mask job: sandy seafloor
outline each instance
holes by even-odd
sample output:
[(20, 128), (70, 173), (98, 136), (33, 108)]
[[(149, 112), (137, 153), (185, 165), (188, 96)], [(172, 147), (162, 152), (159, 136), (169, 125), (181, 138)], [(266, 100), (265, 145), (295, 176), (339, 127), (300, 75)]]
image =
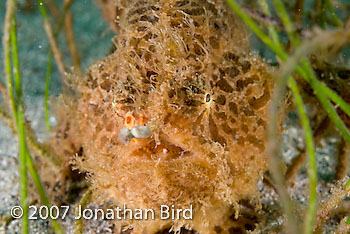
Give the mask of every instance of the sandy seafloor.
[[(36, 5), (31, 13), (20, 9), (17, 15), (19, 48), (20, 54), (20, 64), (24, 90), (24, 96), (26, 108), (26, 115), (36, 132), (39, 139), (43, 141), (50, 135), (45, 129), (43, 101), (48, 50), (47, 39), (42, 27), (42, 19)], [(93, 0), (78, 0), (73, 5), (75, 37), (84, 70), (97, 59), (106, 56), (112, 47), (111, 39), (113, 35), (107, 24), (103, 21), (100, 10), (95, 6)], [(10, 130), (0, 119), (0, 217), (8, 216), (11, 207), (20, 203), (18, 195), (19, 189), (18, 156), (17, 143)], [(334, 136), (323, 140), (321, 147), (317, 149), (317, 159), (321, 184), (319, 188), (319, 192), (327, 194), (329, 189), (327, 181), (334, 178), (338, 152), (334, 146), (340, 140)], [(285, 122), (286, 129), (282, 139), (282, 150), (287, 163), (304, 147), (296, 112), (291, 112)], [(291, 191), (292, 195), (302, 204), (308, 201), (305, 195), (307, 185), (306, 170), (304, 169), (297, 176), (298, 182)], [(90, 221), (84, 230), (93, 233), (111, 233), (111, 224), (105, 221)], [(57, 69), (53, 66), (50, 93), (54, 99), (60, 92), (60, 78)], [(42, 220), (30, 221), (31, 233), (48, 233), (48, 222)], [(0, 227), (0, 233), (20, 233), (20, 220), (15, 220), (10, 222), (7, 228)], [(272, 206), (274, 194), (260, 183), (257, 188), (265, 193), (261, 197), (263, 202)], [(0, 1), (0, 31), (2, 32), (5, 13), (5, 1)], [(73, 233), (74, 227), (71, 217), (65, 220), (64, 225), (67, 229), (67, 233)], [(254, 48), (262, 54), (272, 55), (261, 47), (257, 40), (253, 39)], [(62, 42), (60, 46), (65, 57), (69, 58), (69, 52)], [(3, 59), (1, 59), (0, 68), (1, 74), (0, 79), (4, 82)], [(50, 120), (54, 126), (56, 120), (53, 115)], [(3, 48), (0, 44), (1, 58), (3, 58)], [(61, 34), (60, 41), (65, 41)]]

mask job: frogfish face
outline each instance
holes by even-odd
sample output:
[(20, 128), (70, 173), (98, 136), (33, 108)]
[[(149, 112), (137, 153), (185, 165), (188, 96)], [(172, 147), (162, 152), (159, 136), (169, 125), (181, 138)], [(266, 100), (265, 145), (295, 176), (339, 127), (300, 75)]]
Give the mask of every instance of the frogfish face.
[(267, 166), (264, 153), (265, 143), (265, 127), (267, 119), (267, 110), (273, 86), (270, 69), (262, 59), (249, 53), (248, 39), (244, 28), (223, 1), (203, 0), (175, 1), (152, 0), (148, 1), (133, 1), (127, 4), (116, 0), (101, 3), (107, 18), (112, 18), (111, 23), (117, 30), (118, 35), (115, 41), (116, 51), (107, 57), (93, 64), (89, 69), (83, 81), (78, 87), (79, 95), (77, 122), (80, 128), (84, 156), (77, 159), (77, 164), (81, 169), (89, 172), (91, 180), (97, 191), (102, 191), (119, 202), (138, 208), (153, 208), (163, 204), (185, 207), (192, 203), (196, 212), (204, 214), (206, 209), (216, 206), (228, 207), (242, 199), (256, 195), (256, 184)]

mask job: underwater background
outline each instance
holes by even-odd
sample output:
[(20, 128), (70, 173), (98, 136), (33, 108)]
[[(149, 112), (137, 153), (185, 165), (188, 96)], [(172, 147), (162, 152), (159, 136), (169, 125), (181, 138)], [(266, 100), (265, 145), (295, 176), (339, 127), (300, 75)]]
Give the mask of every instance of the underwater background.
[[(20, 63), (23, 84), (24, 100), (26, 108), (26, 115), (41, 142), (48, 138), (50, 134), (45, 128), (44, 105), (45, 79), (48, 54), (50, 47), (44, 30), (42, 26), (42, 18), (36, 2), (32, 1), (32, 6), (26, 8), (23, 0), (19, 4), (19, 9), (17, 13), (18, 39)], [(83, 72), (95, 61), (108, 55), (113, 49), (112, 39), (114, 34), (102, 17), (101, 11), (92, 0), (76, 0), (71, 7), (74, 18), (74, 29), (75, 41), (78, 49)], [(0, 218), (8, 215), (11, 207), (19, 204), (19, 196), (18, 146), (10, 128), (0, 119)], [(338, 147), (341, 137), (332, 135), (325, 138), (322, 143), (317, 149), (318, 176), (325, 183), (335, 178), (339, 150)], [(286, 117), (284, 124), (285, 129), (282, 139), (282, 152), (287, 164), (304, 148), (304, 142), (302, 136), (302, 131), (296, 111), (292, 110)], [(302, 173), (298, 177), (298, 185), (293, 188), (292, 196), (302, 203), (307, 202), (306, 195), (303, 191), (307, 185), (306, 169), (304, 168)], [(270, 63), (275, 64), (276, 60), (272, 52), (265, 47), (256, 37), (252, 36), (251, 42), (254, 53), (258, 53)], [(60, 74), (54, 64), (51, 76), (50, 94), (51, 98), (57, 97), (61, 91), (61, 81)], [(46, 233), (49, 225), (47, 221), (30, 221), (31, 227), (31, 233)], [(109, 233), (109, 227), (107, 222), (96, 222), (91, 224), (91, 230), (99, 230), (103, 233)], [(20, 232), (20, 220), (13, 220), (7, 227), (6, 233), (13, 233)], [(6, 1), (1, 0), (0, 5), (0, 31), (3, 32), (6, 5)], [(63, 56), (71, 58), (62, 33), (58, 39)], [(4, 83), (3, 44), (0, 44), (1, 61), (0, 66), (0, 80)], [(344, 62), (350, 68), (350, 50), (349, 45), (343, 52)], [(313, 0), (306, 0), (305, 14), (312, 12)], [(342, 19), (349, 16), (350, 12), (339, 11), (335, 9)], [(56, 125), (57, 119), (51, 114), (50, 121), (51, 125)], [(72, 226), (72, 220), (66, 220), (67, 227)], [(345, 5), (350, 3), (346, 0), (341, 0)], [(308, 110), (312, 111), (313, 107), (308, 105)], [(307, 27), (308, 23), (306, 19), (304, 23)], [(0, 233), (5, 230), (0, 228)], [(65, 59), (70, 63), (69, 59)]]

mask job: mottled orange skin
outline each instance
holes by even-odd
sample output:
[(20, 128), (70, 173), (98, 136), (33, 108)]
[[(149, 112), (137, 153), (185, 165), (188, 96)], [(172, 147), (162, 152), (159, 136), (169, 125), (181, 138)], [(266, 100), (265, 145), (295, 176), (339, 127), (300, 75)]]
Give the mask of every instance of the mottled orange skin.
[[(137, 1), (104, 0), (101, 4), (104, 14), (117, 33), (116, 50), (113, 54), (95, 63), (89, 68), (83, 81), (77, 87), (79, 95), (78, 103), (74, 110), (77, 114), (71, 120), (79, 129), (79, 141), (83, 149), (83, 156), (75, 158), (74, 164), (82, 171), (86, 171), (96, 191), (114, 198), (119, 205), (125, 203), (132, 208), (153, 208), (157, 210), (163, 204), (186, 208), (193, 203), (195, 216), (193, 221), (163, 221), (157, 220), (131, 223), (135, 232), (153, 233), (171, 225), (176, 230), (185, 225), (201, 233), (211, 233), (220, 226), (222, 233), (228, 232), (233, 223), (228, 218), (237, 208), (237, 202), (242, 199), (255, 197), (256, 193), (256, 184), (267, 167), (266, 158), (264, 154), (267, 111), (273, 85), (268, 66), (257, 56), (250, 55), (248, 38), (244, 29), (224, 2), (216, 0), (167, 1), (163, 0)], [(153, 132), (148, 139), (133, 139), (125, 144), (117, 139), (121, 128), (147, 125)]]

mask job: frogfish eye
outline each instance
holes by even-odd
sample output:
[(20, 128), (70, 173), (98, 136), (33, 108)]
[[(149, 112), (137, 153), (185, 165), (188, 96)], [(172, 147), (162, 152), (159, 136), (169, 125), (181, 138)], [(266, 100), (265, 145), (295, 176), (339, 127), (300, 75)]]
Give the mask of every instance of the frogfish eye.
[(205, 98), (205, 102), (208, 103), (211, 101), (211, 97), (210, 94), (206, 94)]

